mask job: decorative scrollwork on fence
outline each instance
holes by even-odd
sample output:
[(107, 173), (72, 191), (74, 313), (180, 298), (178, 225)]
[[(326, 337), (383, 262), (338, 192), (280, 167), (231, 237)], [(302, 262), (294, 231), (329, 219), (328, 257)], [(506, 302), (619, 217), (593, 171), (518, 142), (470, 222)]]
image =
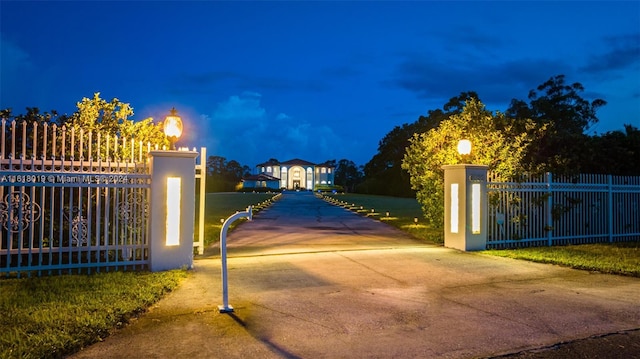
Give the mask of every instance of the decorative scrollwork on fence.
[(41, 211), (40, 206), (36, 203), (32, 202), (28, 194), (19, 191), (15, 191), (6, 195), (4, 199), (0, 203), (0, 222), (6, 231), (7, 230), (13, 233), (23, 231), (28, 228), (30, 224), (39, 219)]
[(124, 225), (130, 228), (134, 228), (141, 229), (146, 223), (149, 211), (146, 193), (140, 192), (133, 192), (128, 194), (127, 200), (122, 202), (119, 207), (120, 220), (122, 221)]
[(88, 219), (81, 214), (81, 210), (77, 207), (65, 207), (65, 211), (64, 215), (67, 221), (69, 221), (71, 225), (71, 239), (72, 245), (79, 247), (83, 246), (87, 243), (88, 239)]
[(80, 215), (76, 215), (72, 220), (72, 244), (79, 247), (84, 245), (87, 241), (88, 235), (88, 227), (87, 220), (84, 216)]

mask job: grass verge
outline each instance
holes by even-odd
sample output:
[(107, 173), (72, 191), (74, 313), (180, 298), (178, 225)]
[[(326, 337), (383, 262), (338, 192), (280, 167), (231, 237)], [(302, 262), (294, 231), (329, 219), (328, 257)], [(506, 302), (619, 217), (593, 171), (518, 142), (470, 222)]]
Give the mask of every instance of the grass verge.
[(443, 235), (442, 231), (427, 224), (425, 222), (420, 205), (415, 198), (404, 198), (372, 195), (352, 194), (332, 194), (325, 196), (333, 199), (351, 210), (387, 223), (406, 232), (419, 239), (437, 244), (443, 244)]
[(592, 244), (572, 245), (548, 247), (540, 247), (483, 251), (482, 253), (498, 256), (566, 266), (572, 268), (603, 273), (640, 277), (640, 242), (627, 242)]
[[(206, 198), (205, 227), (205, 248), (219, 240), (220, 232), (222, 227), (223, 221), (238, 211), (245, 211), (248, 206), (254, 206), (254, 214), (261, 209), (256, 206), (274, 197), (276, 193), (245, 193), (239, 192), (237, 193), (207, 193)], [(240, 222), (236, 222), (232, 224), (231, 228), (235, 227)]]
[(143, 272), (112, 272), (89, 275), (66, 275), (62, 276), (4, 279), (0, 281), (0, 352), (0, 358), (59, 358), (75, 352), (86, 346), (102, 340), (115, 328), (121, 327), (131, 319), (142, 313), (165, 294), (177, 287), (181, 280), (188, 275), (184, 269), (157, 273)]

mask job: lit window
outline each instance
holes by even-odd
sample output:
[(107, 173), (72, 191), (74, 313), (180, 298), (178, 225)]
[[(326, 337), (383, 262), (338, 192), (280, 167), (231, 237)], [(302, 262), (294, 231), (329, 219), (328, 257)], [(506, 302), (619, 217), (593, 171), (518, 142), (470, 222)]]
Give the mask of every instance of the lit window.
[(328, 171), (328, 173), (331, 173), (331, 168), (329, 168)]
[(321, 168), (321, 173), (324, 173), (322, 174), (326, 173), (326, 168), (322, 167), (324, 168)]
[(272, 172), (272, 169), (269, 165), (269, 167), (267, 167), (267, 172), (270, 173)]

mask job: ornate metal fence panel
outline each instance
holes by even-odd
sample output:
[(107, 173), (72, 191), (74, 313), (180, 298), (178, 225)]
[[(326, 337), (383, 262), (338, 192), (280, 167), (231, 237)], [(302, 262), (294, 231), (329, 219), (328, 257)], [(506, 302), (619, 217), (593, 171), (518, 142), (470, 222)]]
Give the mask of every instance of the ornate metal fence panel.
[(573, 177), (555, 177), (550, 174), (509, 182), (500, 181), (495, 175), (490, 173), (487, 182), (488, 211), (487, 248), (504, 248), (623, 241), (640, 240), (640, 177), (623, 177), (607, 175), (580, 175)]
[(11, 276), (88, 272), (105, 270), (138, 269), (146, 267), (148, 262), (148, 202), (151, 178), (147, 164), (147, 155), (152, 145), (119, 138), (35, 123), (32, 127), (3, 120), (0, 147), (0, 275)]

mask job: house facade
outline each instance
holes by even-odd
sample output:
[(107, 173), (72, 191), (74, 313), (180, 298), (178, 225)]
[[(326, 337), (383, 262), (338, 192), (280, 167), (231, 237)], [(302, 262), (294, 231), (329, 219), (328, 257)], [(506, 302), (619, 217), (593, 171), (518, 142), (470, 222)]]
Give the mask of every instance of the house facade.
[(302, 189), (312, 190), (318, 186), (324, 185), (329, 186), (334, 186), (334, 173), (335, 167), (328, 162), (317, 164), (299, 159), (293, 159), (285, 162), (271, 161), (261, 163), (256, 166), (254, 175), (243, 178), (243, 188), (267, 188), (297, 190)]

